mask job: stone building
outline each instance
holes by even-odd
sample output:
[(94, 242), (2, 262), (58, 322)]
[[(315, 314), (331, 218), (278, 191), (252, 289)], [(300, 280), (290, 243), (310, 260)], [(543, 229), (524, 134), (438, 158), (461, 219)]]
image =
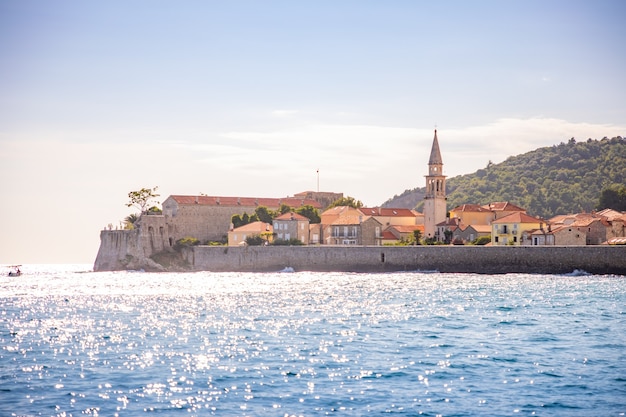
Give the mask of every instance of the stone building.
[(306, 217), (293, 212), (285, 213), (273, 219), (273, 228), (275, 235), (275, 240), (288, 241), (295, 238), (304, 244), (309, 244), (310, 237), (309, 236), (310, 232), (309, 228), (310, 220)]
[(424, 217), (424, 229), (425, 238), (429, 239), (433, 238), (439, 241), (443, 241), (444, 236), (438, 236), (437, 224), (445, 221), (447, 216), (446, 195), (446, 177), (443, 173), (443, 164), (437, 136), (437, 130), (435, 130), (434, 137), (428, 164), (429, 169), (429, 173), (426, 177), (426, 186), (425, 199), (423, 211)]
[(247, 237), (253, 237), (258, 236), (263, 238), (269, 243), (271, 244), (273, 229), (271, 224), (259, 221), (256, 221), (231, 230), (228, 233), (228, 246), (238, 246), (245, 245)]
[(310, 205), (318, 209), (322, 207), (316, 200), (293, 198), (256, 198), (234, 197), (170, 195), (162, 204), (163, 210), (164, 229), (169, 245), (172, 246), (179, 239), (190, 236), (199, 239), (203, 244), (207, 241), (223, 241), (231, 227), (231, 219), (233, 215), (246, 213), (252, 215), (258, 206), (264, 206), (271, 210), (278, 210), (284, 204), (294, 208)]
[(380, 245), (382, 240), (382, 231), (383, 225), (377, 220), (370, 216), (365, 216), (357, 209), (347, 206), (337, 206), (327, 210), (321, 214), (321, 238), (324, 244), (335, 245)]

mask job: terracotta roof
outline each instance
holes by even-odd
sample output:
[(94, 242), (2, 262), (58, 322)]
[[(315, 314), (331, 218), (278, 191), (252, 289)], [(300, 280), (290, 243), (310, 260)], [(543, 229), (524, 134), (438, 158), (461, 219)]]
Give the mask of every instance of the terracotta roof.
[(606, 216), (595, 213), (575, 213), (577, 214), (559, 215), (555, 216), (550, 219), (550, 223), (554, 225), (556, 224), (560, 224), (577, 227), (586, 227), (596, 221), (601, 221), (604, 225), (608, 225)]
[(546, 221), (536, 218), (521, 212), (515, 212), (500, 219), (492, 221), (492, 224), (509, 223), (541, 223)]
[(493, 202), (483, 206), (485, 208), (492, 211), (516, 211), (525, 212), (526, 210), (508, 202)]
[(274, 220), (292, 220), (305, 221), (309, 221), (309, 219), (308, 218), (297, 213), (292, 212), (288, 212), (274, 218)]
[(293, 207), (300, 207), (304, 205), (310, 205), (318, 209), (322, 207), (317, 201), (309, 199), (300, 199), (291, 197), (283, 198), (265, 198), (243, 197), (206, 196), (204, 195), (197, 196), (179, 195), (173, 195), (169, 196), (180, 205), (191, 205), (196, 204), (200, 205), (223, 206), (245, 206), (249, 207), (258, 206), (264, 206), (270, 208), (278, 208), (283, 204)]
[(448, 218), (444, 221), (437, 224), (436, 226), (458, 226), (461, 224), (461, 220), (462, 219), (454, 217), (456, 218)]
[(492, 211), (488, 209), (477, 204), (465, 204), (456, 207), (450, 211), (461, 212), (488, 212)]
[(382, 238), (385, 240), (397, 240), (397, 237), (387, 229), (388, 230), (383, 231), (382, 234)]
[(358, 225), (362, 223), (364, 221), (370, 218), (370, 216), (363, 216), (348, 214), (350, 215), (345, 215), (340, 217), (331, 223), (331, 225)]
[(595, 214), (606, 217), (609, 221), (612, 221), (616, 219), (623, 219), (626, 214), (612, 209), (606, 209), (596, 212), (597, 213)]
[(233, 229), (233, 231), (240, 232), (255, 232), (262, 233), (267, 231), (269, 232), (273, 232), (273, 228), (271, 224), (259, 221), (253, 222), (237, 228)]
[(393, 229), (400, 233), (411, 233), (416, 230), (418, 230), (422, 232), (424, 232), (424, 225), (392, 225), (394, 226), (390, 226), (385, 230)]
[(481, 233), (491, 233), (492, 230), (491, 225), (468, 225), (467, 228), (472, 227), (476, 232)]
[(374, 207), (372, 208), (359, 208), (358, 210), (365, 215), (375, 216), (398, 217), (410, 217), (412, 218), (417, 217), (417, 214), (411, 210), (406, 208), (390, 208)]
[(626, 237), (614, 237), (616, 238), (612, 238), (607, 241), (607, 244), (612, 245), (626, 245)]

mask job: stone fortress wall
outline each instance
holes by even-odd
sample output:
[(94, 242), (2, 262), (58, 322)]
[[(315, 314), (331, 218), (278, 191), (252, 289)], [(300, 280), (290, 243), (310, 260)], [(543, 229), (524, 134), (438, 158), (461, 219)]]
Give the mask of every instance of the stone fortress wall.
[(626, 275), (626, 246), (601, 246), (566, 247), (562, 246), (543, 247), (529, 246), (503, 246), (497, 247), (475, 246), (286, 246), (209, 247), (201, 246), (186, 249), (183, 254), (194, 270), (216, 271), (273, 272), (289, 268), (300, 271), (383, 272), (410, 271), (426, 271), (480, 273), (537, 273), (558, 274), (571, 273), (576, 270), (599, 274), (613, 274)]
[[(470, 273), (538, 273), (559, 274), (582, 270), (590, 273), (626, 275), (626, 245), (576, 246), (337, 246), (249, 246), (239, 247), (217, 246), (197, 246), (183, 249), (183, 255), (192, 270), (198, 271), (233, 272), (274, 272), (289, 268), (299, 271), (377, 272), (413, 271), (465, 272)], [(153, 228), (151, 234), (140, 234), (138, 230), (102, 230), (101, 235), (101, 244), (94, 266), (95, 271), (135, 269), (166, 270), (149, 258), (161, 248), (159, 229)]]

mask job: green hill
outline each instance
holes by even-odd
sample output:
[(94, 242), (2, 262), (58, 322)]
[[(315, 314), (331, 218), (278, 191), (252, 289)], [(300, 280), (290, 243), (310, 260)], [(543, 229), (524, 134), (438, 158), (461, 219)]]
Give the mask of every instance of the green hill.
[[(529, 214), (548, 218), (558, 214), (596, 210), (602, 190), (610, 186), (626, 187), (626, 140), (619, 136), (611, 139), (591, 140), (577, 143), (573, 137), (566, 143), (542, 148), (520, 155), (511, 157), (499, 164), (490, 164), (485, 168), (470, 174), (449, 178), (447, 182), (448, 210), (463, 204), (484, 204), (497, 201), (508, 201), (526, 209)], [(388, 200), (382, 206), (415, 208), (421, 212), (425, 188), (421, 187), (409, 190)]]

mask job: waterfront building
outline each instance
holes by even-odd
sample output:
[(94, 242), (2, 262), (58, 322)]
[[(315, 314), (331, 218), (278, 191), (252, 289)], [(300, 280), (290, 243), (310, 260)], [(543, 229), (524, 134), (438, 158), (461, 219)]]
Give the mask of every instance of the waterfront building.
[(491, 225), (492, 229), (491, 238), (492, 236), (491, 244), (500, 246), (509, 245), (522, 246), (522, 237), (525, 236), (524, 232), (529, 232), (544, 228), (545, 222), (538, 218), (533, 217), (522, 212), (517, 211), (509, 215), (493, 221)]
[(273, 219), (273, 228), (275, 235), (275, 239), (281, 241), (289, 241), (292, 239), (296, 239), (305, 244), (309, 244), (309, 226), (310, 220), (306, 217), (293, 212), (287, 212)]
[(228, 246), (238, 246), (245, 245), (247, 237), (253, 237), (258, 236), (264, 238), (271, 244), (273, 229), (271, 224), (259, 221), (256, 221), (231, 230), (228, 233)]

